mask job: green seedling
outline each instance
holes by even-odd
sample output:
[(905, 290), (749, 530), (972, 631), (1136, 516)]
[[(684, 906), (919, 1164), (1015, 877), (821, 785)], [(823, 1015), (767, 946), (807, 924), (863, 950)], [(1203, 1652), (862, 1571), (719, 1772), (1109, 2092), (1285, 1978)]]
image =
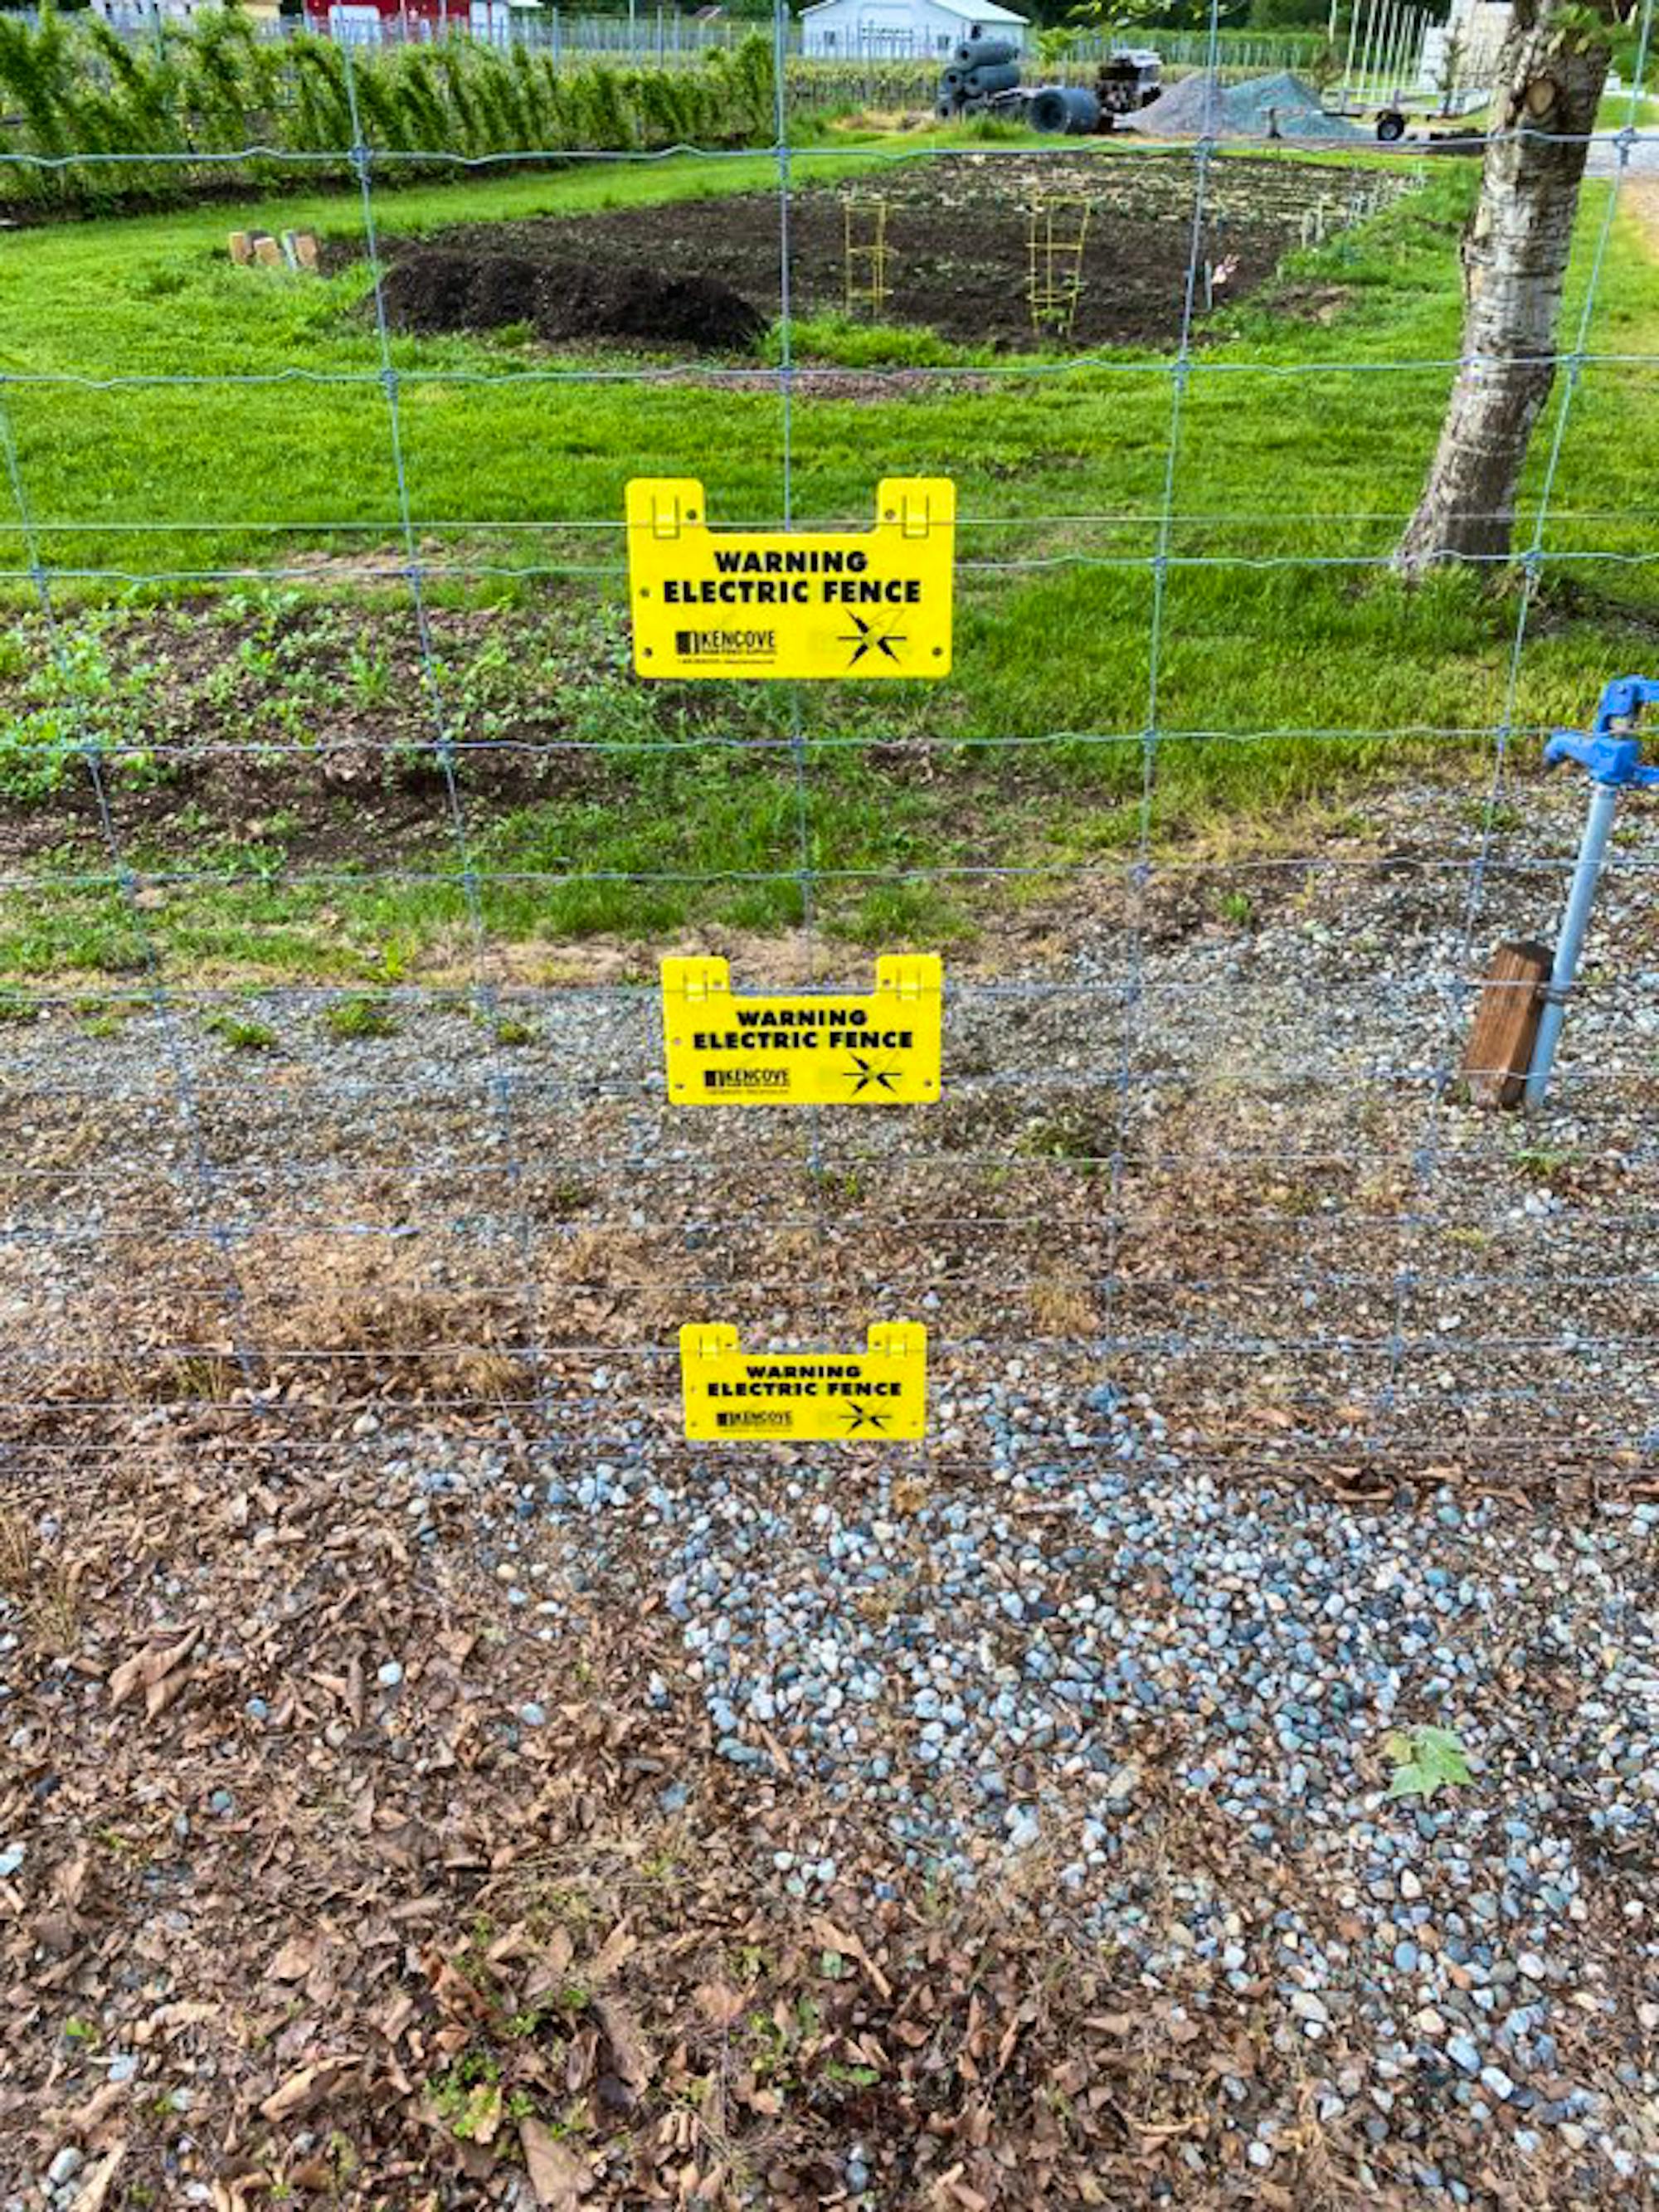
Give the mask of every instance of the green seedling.
[(240, 1052), (260, 1053), (274, 1050), (277, 1043), (276, 1033), (265, 1023), (227, 1012), (210, 1017), (204, 1025), (230, 1048)]
[(377, 997), (361, 995), (343, 999), (326, 1009), (323, 1017), (324, 1026), (336, 1039), (357, 1041), (387, 1037), (396, 1033), (397, 1024), (385, 1001)]

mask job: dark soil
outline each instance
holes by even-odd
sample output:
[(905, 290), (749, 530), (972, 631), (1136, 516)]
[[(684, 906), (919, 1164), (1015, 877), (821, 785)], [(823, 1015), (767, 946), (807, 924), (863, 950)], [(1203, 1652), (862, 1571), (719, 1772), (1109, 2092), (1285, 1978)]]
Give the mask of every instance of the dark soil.
[[(856, 242), (872, 237), (876, 201), (884, 207), (888, 289), (878, 319), (923, 326), (955, 343), (1012, 350), (1067, 341), (1059, 331), (1034, 331), (1030, 291), (1034, 202), (1054, 203), (1056, 236), (1075, 223), (1078, 203), (1089, 204), (1079, 298), (1068, 342), (1078, 347), (1173, 344), (1182, 326), (1192, 240), (1193, 164), (1186, 155), (1079, 154), (1072, 156), (964, 154), (875, 168), (854, 185), (805, 186), (792, 199), (789, 235), (791, 307), (798, 319), (844, 313), (871, 318), (871, 302), (848, 297), (849, 224)], [(710, 350), (750, 350), (763, 324), (781, 313), (779, 203), (775, 194), (752, 194), (684, 200), (586, 216), (465, 227), (393, 245), (386, 294), (399, 327), (436, 332), (528, 323), (548, 342), (599, 337)], [(1304, 211), (1322, 203), (1340, 220), (1352, 181), (1342, 169), (1273, 158), (1227, 162), (1207, 184), (1199, 264), (1231, 264), (1216, 304), (1237, 301), (1265, 284), (1301, 235)]]
[(398, 329), (426, 333), (489, 330), (526, 323), (546, 343), (597, 337), (657, 341), (723, 352), (752, 350), (767, 328), (767, 317), (726, 283), (700, 272), (681, 275), (609, 261), (552, 259), (528, 252), (478, 252), (469, 246), (417, 246), (401, 255), (386, 278), (384, 291), (389, 319)]

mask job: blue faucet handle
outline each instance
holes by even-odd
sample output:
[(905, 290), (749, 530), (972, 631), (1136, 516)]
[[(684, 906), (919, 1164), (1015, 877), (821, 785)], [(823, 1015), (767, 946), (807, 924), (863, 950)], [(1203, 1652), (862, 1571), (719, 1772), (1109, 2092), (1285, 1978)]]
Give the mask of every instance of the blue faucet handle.
[(1603, 690), (1591, 733), (1558, 729), (1547, 742), (1544, 753), (1545, 765), (1553, 767), (1571, 760), (1584, 768), (1595, 782), (1615, 787), (1649, 787), (1659, 783), (1659, 766), (1645, 766), (1641, 758), (1641, 738), (1630, 728), (1646, 706), (1659, 704), (1659, 680), (1631, 675), (1611, 680)]
[(1604, 687), (1593, 727), (1596, 736), (1610, 734), (1614, 722), (1627, 723), (1635, 721), (1644, 707), (1659, 703), (1659, 680), (1632, 675), (1613, 679)]

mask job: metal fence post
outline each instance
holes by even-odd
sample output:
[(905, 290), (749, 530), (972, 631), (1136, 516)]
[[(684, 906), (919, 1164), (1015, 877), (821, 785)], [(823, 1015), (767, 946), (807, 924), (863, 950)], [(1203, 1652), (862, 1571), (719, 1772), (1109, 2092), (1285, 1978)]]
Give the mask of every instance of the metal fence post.
[(1544, 1102), (1570, 995), (1577, 976), (1595, 892), (1622, 792), (1626, 787), (1643, 787), (1659, 784), (1659, 767), (1644, 766), (1634, 726), (1642, 708), (1659, 702), (1659, 681), (1637, 677), (1616, 678), (1604, 689), (1591, 734), (1559, 730), (1546, 744), (1545, 759), (1549, 766), (1572, 760), (1585, 767), (1593, 780), (1590, 804), (1555, 951), (1524, 1094), (1525, 1108), (1534, 1111)]

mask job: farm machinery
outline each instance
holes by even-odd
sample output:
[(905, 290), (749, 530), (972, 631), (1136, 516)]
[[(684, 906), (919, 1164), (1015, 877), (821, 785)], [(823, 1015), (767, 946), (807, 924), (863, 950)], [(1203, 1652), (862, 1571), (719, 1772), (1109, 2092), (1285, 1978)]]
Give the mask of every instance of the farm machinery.
[(1029, 87), (1022, 84), (1020, 55), (1013, 42), (976, 35), (958, 42), (940, 78), (936, 112), (943, 120), (978, 115), (999, 117), (1054, 135), (1091, 135), (1112, 131), (1119, 116), (1133, 113), (1156, 97), (1160, 88), (1160, 57), (1149, 50), (1115, 49), (1099, 67), (1093, 86), (1063, 84)]

